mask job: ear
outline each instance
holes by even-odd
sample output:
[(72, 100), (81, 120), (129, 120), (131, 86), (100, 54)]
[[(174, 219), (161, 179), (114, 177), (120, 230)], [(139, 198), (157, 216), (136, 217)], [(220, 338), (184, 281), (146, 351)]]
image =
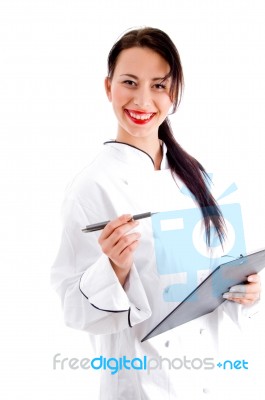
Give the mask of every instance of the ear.
[(111, 79), (108, 77), (106, 77), (105, 80), (105, 90), (108, 98), (110, 102), (112, 101), (111, 90)]

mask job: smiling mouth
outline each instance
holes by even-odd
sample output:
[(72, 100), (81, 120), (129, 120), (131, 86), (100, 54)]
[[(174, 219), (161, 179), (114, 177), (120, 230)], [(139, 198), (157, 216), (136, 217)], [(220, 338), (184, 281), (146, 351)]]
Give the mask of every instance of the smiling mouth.
[(138, 124), (145, 124), (149, 122), (154, 117), (156, 113), (147, 113), (135, 111), (125, 109), (125, 112), (130, 119), (131, 120), (135, 123)]

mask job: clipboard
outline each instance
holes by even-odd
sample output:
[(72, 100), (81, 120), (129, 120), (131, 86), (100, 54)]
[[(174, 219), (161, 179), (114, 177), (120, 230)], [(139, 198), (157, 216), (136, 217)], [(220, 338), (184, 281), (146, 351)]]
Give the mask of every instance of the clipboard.
[(265, 266), (265, 249), (261, 250), (245, 256), (241, 256), (238, 258), (220, 265), (199, 285), (171, 312), (149, 332), (145, 336), (141, 341), (142, 342), (185, 323), (211, 312), (215, 310), (219, 305), (225, 301), (222, 295), (229, 291), (230, 287), (239, 284), (246, 283), (247, 279), (247, 276), (260, 272)]

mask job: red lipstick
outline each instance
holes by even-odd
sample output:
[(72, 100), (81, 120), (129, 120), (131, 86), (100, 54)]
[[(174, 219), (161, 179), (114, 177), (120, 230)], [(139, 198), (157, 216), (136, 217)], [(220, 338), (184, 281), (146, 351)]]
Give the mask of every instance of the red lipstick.
[(136, 124), (140, 125), (144, 125), (151, 121), (154, 116), (156, 113), (131, 110), (125, 109), (125, 112), (129, 119)]

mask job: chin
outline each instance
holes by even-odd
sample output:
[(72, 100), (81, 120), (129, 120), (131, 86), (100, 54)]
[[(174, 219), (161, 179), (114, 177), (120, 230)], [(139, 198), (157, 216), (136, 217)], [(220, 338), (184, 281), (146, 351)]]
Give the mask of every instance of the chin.
[(151, 129), (153, 130), (147, 129), (149, 130), (145, 129), (140, 128), (142, 129), (131, 129), (126, 131), (126, 135), (131, 136), (129, 137), (140, 138), (157, 137), (158, 133), (158, 128), (156, 129)]

